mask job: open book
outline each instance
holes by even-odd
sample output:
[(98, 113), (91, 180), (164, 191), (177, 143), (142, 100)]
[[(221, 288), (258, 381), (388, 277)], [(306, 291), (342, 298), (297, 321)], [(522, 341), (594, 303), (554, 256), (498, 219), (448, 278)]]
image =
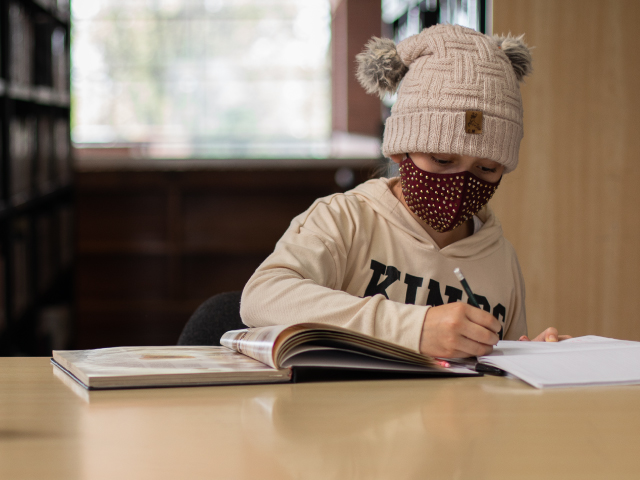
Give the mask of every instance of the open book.
[(223, 347), (207, 346), (122, 347), (89, 350), (67, 351), (53, 351), (52, 363), (87, 388), (94, 389), (164, 386), (233, 384), (287, 382), (293, 380), (297, 369), (329, 369), (437, 376), (477, 375), (476, 371), (463, 367), (441, 368), (433, 359), (397, 345), (343, 328), (321, 324), (304, 323), (290, 326), (273, 326), (231, 331), (224, 334), (221, 340)]

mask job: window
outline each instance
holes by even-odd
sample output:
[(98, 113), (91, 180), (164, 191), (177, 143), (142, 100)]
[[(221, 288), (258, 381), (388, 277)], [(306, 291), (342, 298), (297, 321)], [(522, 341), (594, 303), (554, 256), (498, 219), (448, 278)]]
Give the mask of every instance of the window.
[(331, 14), (329, 0), (73, 0), (72, 5), (73, 32), (72, 41), (72, 87), (73, 103), (72, 138), (77, 147), (128, 147), (136, 156), (160, 158), (322, 157), (329, 153), (331, 132), (331, 95), (330, 58)]

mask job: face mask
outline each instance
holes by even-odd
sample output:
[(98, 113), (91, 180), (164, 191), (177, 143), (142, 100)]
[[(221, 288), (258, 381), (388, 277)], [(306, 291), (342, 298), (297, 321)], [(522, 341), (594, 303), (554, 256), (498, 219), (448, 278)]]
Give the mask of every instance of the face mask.
[(408, 155), (400, 164), (400, 173), (402, 189), (405, 200), (411, 211), (435, 230), (439, 232), (451, 231), (475, 215), (491, 199), (501, 180), (494, 183), (487, 182), (467, 171), (458, 173), (446, 174), (435, 174), (419, 169)]

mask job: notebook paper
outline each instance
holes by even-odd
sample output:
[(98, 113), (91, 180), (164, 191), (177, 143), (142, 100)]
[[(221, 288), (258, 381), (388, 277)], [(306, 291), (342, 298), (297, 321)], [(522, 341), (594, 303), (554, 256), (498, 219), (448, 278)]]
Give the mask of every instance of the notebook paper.
[(535, 342), (499, 341), (492, 354), (478, 358), (479, 362), (500, 368), (537, 388), (581, 386), (640, 384), (640, 342), (625, 341), (593, 336), (586, 336), (559, 342)]

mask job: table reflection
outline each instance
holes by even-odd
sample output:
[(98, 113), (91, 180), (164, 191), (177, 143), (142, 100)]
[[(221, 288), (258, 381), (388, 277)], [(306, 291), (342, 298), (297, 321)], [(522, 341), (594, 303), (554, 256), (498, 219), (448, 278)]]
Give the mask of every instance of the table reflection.
[[(345, 384), (297, 385), (270, 391), (242, 402), (242, 428), (251, 452), (262, 456), (264, 462), (277, 462), (279, 471), (287, 472), (287, 478), (392, 478), (400, 473), (410, 477), (423, 477), (427, 472), (435, 478), (449, 478), (473, 473), (473, 478), (482, 478), (481, 471), (484, 460), (482, 438), (493, 428), (490, 419), (492, 405), (488, 398), (478, 402), (478, 395), (470, 394), (468, 385), (450, 381), (428, 380), (431, 384), (427, 390), (420, 388), (420, 383), (387, 381), (383, 391), (377, 382), (351, 383), (347, 391)], [(256, 462), (246, 473), (258, 475), (263, 466)], [(477, 394), (484, 395), (479, 386)]]
[[(188, 469), (190, 478), (368, 478), (518, 478), (525, 470), (531, 478), (567, 478), (574, 471), (587, 472), (583, 478), (603, 478), (614, 463), (618, 472), (638, 472), (640, 459), (632, 453), (640, 426), (640, 389), (629, 387), (586, 389), (537, 390), (518, 381), (504, 378), (488, 377), (480, 378), (323, 382), (271, 385), (170, 388), (85, 392), (81, 399), (59, 381), (59, 388), (65, 390), (69, 412), (75, 411), (82, 476), (89, 478), (112, 478), (126, 474), (130, 478), (182, 478)], [(546, 464), (535, 461), (540, 458), (550, 459)], [(601, 462), (602, 453), (611, 461)]]

